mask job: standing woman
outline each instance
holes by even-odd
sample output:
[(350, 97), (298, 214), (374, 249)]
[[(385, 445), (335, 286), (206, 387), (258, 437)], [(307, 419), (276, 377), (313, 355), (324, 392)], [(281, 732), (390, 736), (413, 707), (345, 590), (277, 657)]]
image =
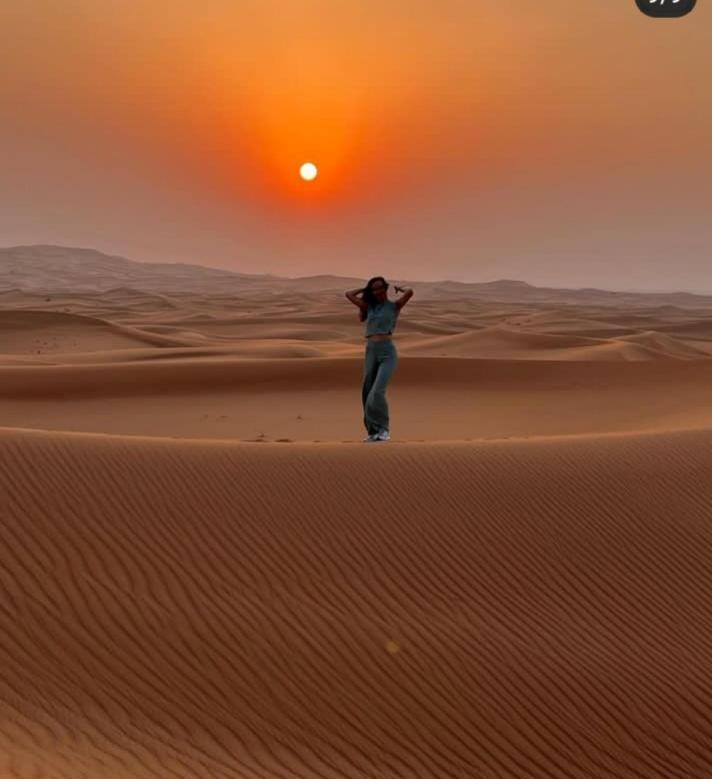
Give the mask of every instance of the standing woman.
[(366, 343), (362, 391), (362, 400), (364, 412), (363, 420), (368, 435), (363, 441), (390, 441), (389, 422), (389, 411), (385, 393), (389, 381), (397, 365), (398, 355), (392, 336), (400, 310), (414, 294), (411, 288), (394, 286), (395, 291), (404, 293), (395, 301), (388, 300), (388, 282), (381, 276), (370, 278), (365, 288), (346, 291), (345, 296), (360, 309), (360, 321), (366, 321)]

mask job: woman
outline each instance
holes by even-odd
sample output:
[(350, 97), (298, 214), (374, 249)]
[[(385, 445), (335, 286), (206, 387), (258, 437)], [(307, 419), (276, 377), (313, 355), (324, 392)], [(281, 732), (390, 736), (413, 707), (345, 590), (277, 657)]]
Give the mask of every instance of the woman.
[(390, 441), (388, 405), (385, 394), (388, 383), (397, 365), (398, 355), (391, 337), (400, 311), (414, 293), (411, 288), (394, 286), (395, 291), (404, 293), (395, 301), (388, 300), (388, 283), (381, 275), (370, 279), (365, 288), (346, 291), (345, 296), (360, 309), (360, 321), (366, 321), (366, 343), (362, 391), (362, 400), (364, 412), (363, 420), (368, 434), (364, 441)]

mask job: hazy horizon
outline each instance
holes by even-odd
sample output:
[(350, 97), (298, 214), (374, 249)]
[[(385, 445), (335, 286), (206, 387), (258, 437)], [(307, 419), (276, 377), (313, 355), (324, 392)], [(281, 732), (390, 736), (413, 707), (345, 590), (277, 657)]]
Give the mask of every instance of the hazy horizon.
[[(0, 85), (0, 140), (5, 186), (0, 188), (0, 240), (4, 246), (47, 244), (86, 248), (145, 262), (180, 262), (247, 273), (268, 273), (290, 277), (324, 274), (476, 282), (511, 278), (539, 286), (639, 291), (685, 291), (709, 294), (708, 252), (712, 236), (712, 106), (704, 76), (712, 65), (708, 39), (712, 13), (705, 2), (682, 20), (649, 20), (632, 1), (617, 4), (549, 2), (545, 7), (523, 0), (489, 2), (394, 0), (385, 6), (353, 0), (242, 0), (239, 9), (224, 0), (208, 0), (198, 10), (165, 2), (67, 0), (55, 8), (39, 0), (7, 0), (0, 12), (0, 40), (7, 64)], [(319, 179), (308, 185), (297, 178), (298, 165), (308, 159), (320, 166)]]
[[(579, 291), (587, 289), (595, 289), (602, 292), (608, 292), (642, 294), (693, 294), (703, 296), (712, 296), (712, 290), (698, 289), (693, 290), (680, 288), (662, 289), (649, 289), (614, 287), (597, 287), (554, 284), (535, 284), (525, 279), (499, 276), (490, 278), (472, 279), (465, 281), (435, 275), (431, 278), (419, 277), (399, 277), (391, 276), (389, 280), (393, 281), (406, 280), (410, 282), (427, 284), (455, 282), (465, 284), (488, 284), (500, 282), (523, 283), (536, 288)], [(62, 246), (57, 244), (33, 244), (27, 245), (0, 246), (0, 252), (7, 250), (43, 247), (60, 248), (68, 252), (77, 251), (99, 252), (104, 255), (140, 263), (164, 265), (173, 264), (202, 267), (207, 270), (229, 271), (239, 274), (253, 275), (238, 268), (225, 268), (200, 262), (182, 261), (164, 261), (138, 260), (134, 258), (116, 253), (103, 252), (95, 247)], [(321, 276), (333, 276), (347, 280), (355, 278), (367, 278), (336, 273), (308, 274), (257, 273), (256, 275), (265, 275), (293, 280)]]

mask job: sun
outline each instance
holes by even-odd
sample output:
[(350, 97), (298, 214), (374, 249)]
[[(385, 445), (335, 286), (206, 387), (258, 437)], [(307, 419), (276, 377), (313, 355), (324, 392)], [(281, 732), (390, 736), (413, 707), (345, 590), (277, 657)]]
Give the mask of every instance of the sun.
[(300, 177), (305, 181), (313, 181), (317, 177), (318, 173), (318, 168), (314, 163), (310, 162), (306, 162), (300, 166)]

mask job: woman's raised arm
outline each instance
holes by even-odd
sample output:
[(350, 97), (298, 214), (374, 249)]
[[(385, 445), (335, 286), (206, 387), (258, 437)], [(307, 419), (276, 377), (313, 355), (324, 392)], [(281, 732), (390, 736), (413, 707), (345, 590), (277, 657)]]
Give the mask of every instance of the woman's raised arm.
[(362, 295), (366, 288), (356, 288), (358, 289), (350, 290), (345, 292), (345, 297), (351, 301), (352, 303), (362, 309), (366, 304), (363, 299), (358, 297), (358, 295)]
[(394, 288), (396, 292), (401, 292), (403, 293), (395, 302), (398, 309), (401, 309), (410, 299), (413, 296), (414, 292), (412, 288), (395, 286)]

